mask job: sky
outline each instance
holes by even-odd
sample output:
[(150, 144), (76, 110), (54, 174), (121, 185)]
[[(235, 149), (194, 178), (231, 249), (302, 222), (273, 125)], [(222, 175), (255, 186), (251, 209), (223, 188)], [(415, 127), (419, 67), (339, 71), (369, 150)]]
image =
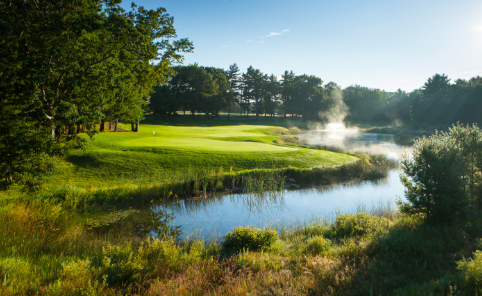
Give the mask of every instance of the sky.
[[(402, 90), (409, 91), (422, 87), (429, 77), (437, 73), (446, 75), (453, 80), (460, 78), (466, 79), (482, 74), (482, 1), (455, 0), (334, 0), (330, 1), (320, 0), (169, 0), (165, 1), (137, 0), (135, 4), (150, 9), (164, 7), (173, 18), (178, 38), (188, 38), (194, 45), (194, 53), (185, 53), (184, 63), (228, 69), (235, 62), (243, 73), (250, 65), (269, 75), (281, 76), (285, 70), (292, 71), (297, 75), (305, 74), (319, 77), (326, 83), (332, 81), (343, 87), (358, 85), (390, 91)], [(123, 3), (124, 8), (130, 7), (131, 0)]]

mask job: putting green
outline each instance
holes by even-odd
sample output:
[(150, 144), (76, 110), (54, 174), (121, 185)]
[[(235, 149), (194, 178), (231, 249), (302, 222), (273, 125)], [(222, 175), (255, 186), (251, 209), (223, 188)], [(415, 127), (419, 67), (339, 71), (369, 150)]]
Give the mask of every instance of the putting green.
[(183, 150), (194, 150), (206, 152), (215, 152), (238, 153), (268, 152), (273, 153), (296, 151), (299, 148), (284, 147), (254, 142), (234, 142), (215, 140), (204, 138), (172, 138), (151, 136), (149, 137), (139, 138), (120, 142), (119, 144), (128, 147), (161, 147), (178, 149)]

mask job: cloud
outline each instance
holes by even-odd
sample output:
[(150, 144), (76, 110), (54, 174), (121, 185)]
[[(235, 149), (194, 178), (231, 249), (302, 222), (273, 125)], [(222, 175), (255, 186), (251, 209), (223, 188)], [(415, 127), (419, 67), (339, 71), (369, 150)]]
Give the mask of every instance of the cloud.
[(290, 31), (290, 29), (286, 29), (280, 32), (271, 32), (267, 35), (263, 37), (259, 37), (262, 38), (270, 37), (274, 36), (278, 36)]

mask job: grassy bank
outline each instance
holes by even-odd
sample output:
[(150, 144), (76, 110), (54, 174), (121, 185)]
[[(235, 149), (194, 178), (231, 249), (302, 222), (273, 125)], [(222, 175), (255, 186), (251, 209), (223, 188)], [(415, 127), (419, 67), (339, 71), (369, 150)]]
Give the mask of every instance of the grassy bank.
[[(331, 224), (321, 218), (296, 228), (259, 230), (247, 228), (236, 229), (219, 241), (207, 242), (196, 240), (177, 241), (173, 237), (163, 236), (158, 239), (146, 239), (132, 231), (123, 231), (110, 227), (87, 227), (84, 218), (73, 212), (47, 202), (24, 202), (2, 207), (0, 214), (0, 275), (2, 280), (0, 294), (5, 295), (122, 295), (127, 294), (140, 295), (332, 295), (474, 295), (481, 292), (480, 273), (482, 258), (479, 251), (482, 247), (479, 238), (482, 234), (481, 221), (472, 224), (447, 227), (424, 225), (422, 217), (417, 216), (407, 217), (382, 208), (372, 212), (338, 216)], [(112, 224), (131, 215), (137, 219), (134, 213), (119, 213), (110, 217)]]

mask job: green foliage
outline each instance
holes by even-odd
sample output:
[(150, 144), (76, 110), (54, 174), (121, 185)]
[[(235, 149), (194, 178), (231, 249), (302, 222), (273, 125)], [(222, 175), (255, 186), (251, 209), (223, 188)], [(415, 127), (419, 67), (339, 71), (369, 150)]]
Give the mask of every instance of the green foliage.
[(374, 222), (375, 217), (372, 216), (366, 213), (360, 212), (361, 213), (353, 214), (339, 215), (336, 219), (330, 230), (330, 236), (333, 237), (341, 238), (353, 236), (357, 237), (362, 236), (366, 234), (375, 230), (376, 225)]
[(322, 236), (316, 236), (309, 238), (306, 242), (306, 249), (309, 253), (314, 255), (319, 254), (327, 250), (331, 247), (331, 241), (327, 239)]
[(120, 245), (109, 245), (103, 248), (101, 262), (94, 265), (97, 266), (101, 269), (102, 274), (106, 275), (106, 280), (109, 285), (127, 285), (140, 279), (140, 275), (144, 268), (145, 268), (143, 262), (137, 260), (132, 244), (130, 242), (126, 242)]
[(370, 122), (377, 121), (377, 115), (384, 109), (389, 97), (387, 92), (377, 89), (371, 89), (357, 85), (347, 87), (343, 91), (343, 98), (346, 105), (350, 108), (350, 112), (347, 117), (347, 120), (354, 122), (359, 121), (366, 121)]
[(15, 183), (26, 183), (28, 190), (38, 189), (39, 176), (48, 171), (52, 157), (61, 155), (60, 151), (68, 147), (65, 143), (77, 138), (76, 134), (85, 129), (91, 137), (95, 132), (96, 124), (104, 120), (125, 119), (130, 120), (142, 118), (142, 106), (154, 85), (167, 80), (171, 63), (182, 60), (179, 52), (191, 51), (193, 45), (185, 39), (170, 42), (175, 35), (172, 18), (163, 9), (149, 10), (133, 5), (128, 12), (121, 8), (120, 1), (56, 1), (46, 0), (40, 2), (4, 1), (0, 3), (0, 11), (3, 16), (0, 37), (0, 66), (2, 73), (0, 80), (0, 132), (1, 136), (0, 147), (0, 189), (4, 190)]
[(245, 227), (239, 227), (235, 228), (229, 233), (225, 235), (223, 239), (222, 244), (223, 249), (229, 252), (238, 252), (244, 249), (247, 249), (253, 251), (264, 250), (270, 247), (277, 239), (277, 232), (274, 230), (254, 228), (247, 226)]
[(91, 262), (88, 260), (79, 260), (75, 261), (67, 262), (62, 263), (62, 269), (58, 279), (52, 284), (50, 284), (45, 295), (102, 295), (104, 290), (107, 286), (105, 277), (100, 281), (95, 278), (97, 272), (91, 268)]
[(406, 197), (409, 203), (400, 203), (402, 211), (412, 213), (424, 213), (428, 222), (447, 223), (464, 216), (467, 212), (467, 206), (472, 204), (478, 194), (481, 184), (479, 175), (482, 156), (482, 133), (475, 125), (471, 127), (464, 127), (458, 124), (449, 129), (448, 133), (437, 133), (429, 138), (418, 139), (415, 143), (411, 155), (406, 155), (402, 160), (402, 180), (406, 188)]
[(465, 293), (472, 295), (478, 295), (482, 294), (482, 251), (476, 250), (473, 255), (473, 257), (468, 260), (464, 258), (463, 260), (457, 262), (457, 268), (462, 274), (463, 281), (465, 286)]
[[(199, 248), (196, 244), (186, 255), (181, 256), (181, 248), (177, 246), (172, 238), (164, 240), (153, 238), (149, 238), (136, 249), (131, 242), (126, 242), (116, 245), (109, 244), (102, 249), (102, 253), (97, 257), (93, 263), (94, 267), (99, 269), (101, 277), (104, 278), (109, 285), (128, 285), (140, 280), (142, 276), (152, 273), (157, 273), (160, 267), (159, 264), (168, 264), (179, 265), (184, 258), (186, 262), (192, 262), (199, 258)], [(199, 247), (203, 248), (202, 243)]]

